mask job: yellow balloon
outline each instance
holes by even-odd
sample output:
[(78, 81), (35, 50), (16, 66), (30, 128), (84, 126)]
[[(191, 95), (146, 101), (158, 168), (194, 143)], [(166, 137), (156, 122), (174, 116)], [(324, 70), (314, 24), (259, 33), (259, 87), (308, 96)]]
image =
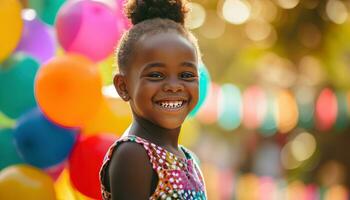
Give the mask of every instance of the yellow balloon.
[(69, 177), (69, 173), (67, 169), (65, 169), (61, 174), (55, 183), (55, 188), (57, 195), (57, 199), (60, 200), (93, 200), (90, 198), (85, 196), (80, 193), (75, 189), (74, 189), (72, 185)]
[(118, 136), (121, 136), (131, 123), (132, 119), (132, 114), (129, 108), (129, 105), (121, 99), (119, 98), (104, 97), (101, 104), (97, 114), (87, 121), (86, 125), (82, 129), (82, 133), (90, 135), (102, 133), (111, 133)]
[(98, 63), (100, 73), (102, 78), (103, 84), (104, 85), (109, 85), (113, 83), (113, 79), (114, 75), (117, 71), (116, 59), (115, 58), (114, 54), (112, 54), (104, 60)]
[(23, 22), (21, 16), (21, 10), (22, 8), (20, 2), (17, 0), (0, 0), (0, 62), (1, 62), (7, 58), (12, 52), (16, 47), (21, 37), (23, 25)]
[(185, 146), (185, 147), (189, 147), (193, 146), (198, 139), (200, 133), (199, 132), (200, 126), (196, 119), (192, 118), (187, 118), (189, 119), (186, 119), (181, 128), (179, 139), (179, 143)]
[(52, 181), (51, 177), (44, 172), (34, 167), (27, 165), (14, 165), (3, 169), (0, 173), (0, 199), (9, 200), (15, 199), (22, 200), (22, 199), (29, 200), (37, 200), (41, 199), (50, 200), (55, 200), (56, 198), (53, 181)]

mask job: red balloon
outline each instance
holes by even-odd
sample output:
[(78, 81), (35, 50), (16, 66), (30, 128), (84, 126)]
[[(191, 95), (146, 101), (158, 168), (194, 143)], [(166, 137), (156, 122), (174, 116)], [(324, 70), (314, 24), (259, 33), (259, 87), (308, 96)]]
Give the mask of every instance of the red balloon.
[(69, 168), (70, 178), (74, 187), (81, 193), (91, 198), (97, 199), (101, 199), (101, 194), (99, 176), (99, 172), (102, 165), (103, 159), (109, 147), (116, 141), (117, 137), (109, 134), (107, 135), (95, 135), (86, 137), (82, 136), (79, 138), (77, 143), (73, 150), (69, 160)]

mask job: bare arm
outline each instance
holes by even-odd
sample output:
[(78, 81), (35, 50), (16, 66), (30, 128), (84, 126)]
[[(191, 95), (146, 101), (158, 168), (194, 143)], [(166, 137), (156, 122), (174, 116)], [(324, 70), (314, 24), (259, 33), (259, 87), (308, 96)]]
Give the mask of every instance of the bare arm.
[(151, 192), (151, 187), (153, 170), (151, 165), (147, 154), (145, 150), (140, 144), (127, 142), (120, 145), (117, 151), (113, 154), (109, 168), (110, 183), (110, 187), (112, 195), (112, 200), (145, 200), (150, 198)]

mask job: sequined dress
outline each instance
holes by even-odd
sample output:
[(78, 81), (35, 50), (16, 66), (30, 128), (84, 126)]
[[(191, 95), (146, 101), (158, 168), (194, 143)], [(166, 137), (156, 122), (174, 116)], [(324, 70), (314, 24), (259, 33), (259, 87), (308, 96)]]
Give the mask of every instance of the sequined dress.
[(143, 146), (148, 155), (151, 164), (158, 177), (158, 184), (153, 194), (148, 198), (151, 200), (163, 199), (170, 200), (176, 199), (183, 200), (207, 200), (205, 189), (204, 180), (195, 158), (191, 152), (182, 146), (179, 146), (187, 158), (180, 158), (165, 149), (150, 142), (142, 138), (132, 135), (127, 136), (124, 136), (115, 142), (108, 150), (104, 159), (100, 172), (101, 189), (103, 200), (111, 200), (111, 194), (106, 181), (107, 172), (109, 165), (110, 159), (117, 146), (124, 142), (135, 142)]

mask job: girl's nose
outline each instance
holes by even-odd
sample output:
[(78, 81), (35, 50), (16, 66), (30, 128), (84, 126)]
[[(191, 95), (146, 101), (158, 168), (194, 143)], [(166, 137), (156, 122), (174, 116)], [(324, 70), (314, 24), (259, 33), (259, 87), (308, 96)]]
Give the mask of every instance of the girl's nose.
[(184, 86), (178, 81), (174, 80), (170, 80), (168, 81), (164, 84), (163, 89), (166, 92), (179, 92), (184, 90)]

